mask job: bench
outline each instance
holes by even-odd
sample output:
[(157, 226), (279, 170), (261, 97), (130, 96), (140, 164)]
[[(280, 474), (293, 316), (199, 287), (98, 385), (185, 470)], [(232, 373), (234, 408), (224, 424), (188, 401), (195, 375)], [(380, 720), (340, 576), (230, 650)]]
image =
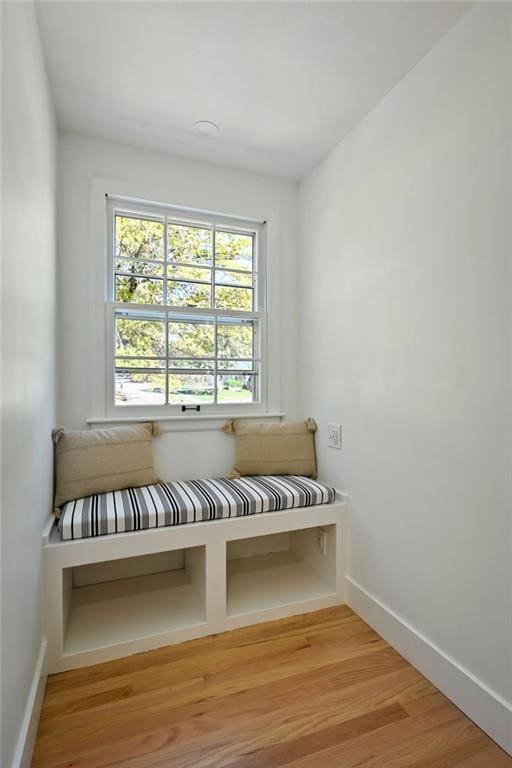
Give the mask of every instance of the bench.
[[(48, 670), (50, 674), (126, 656), (131, 654), (243, 626), (343, 603), (343, 552), (346, 537), (341, 534), (348, 502), (345, 495), (330, 496), (326, 503), (300, 504), (306, 497), (297, 492), (293, 508), (283, 508), (273, 478), (242, 478), (228, 483), (254, 483), (253, 496), (237, 505), (224, 487), (224, 501), (212, 503), (214, 486), (204, 497), (196, 484), (195, 499), (186, 504), (188, 484), (180, 484), (182, 507), (171, 504), (172, 514), (158, 507), (131, 513), (120, 524), (118, 505), (114, 516), (107, 514), (107, 500), (96, 501), (94, 511), (82, 518), (75, 513), (75, 521), (64, 512), (61, 522), (51, 520), (43, 534), (44, 631), (48, 642)], [(261, 498), (259, 482), (270, 486), (269, 495)], [(307, 484), (302, 493), (312, 492)], [(228, 481), (200, 481), (209, 484)], [(88, 535), (76, 537), (78, 530)]]

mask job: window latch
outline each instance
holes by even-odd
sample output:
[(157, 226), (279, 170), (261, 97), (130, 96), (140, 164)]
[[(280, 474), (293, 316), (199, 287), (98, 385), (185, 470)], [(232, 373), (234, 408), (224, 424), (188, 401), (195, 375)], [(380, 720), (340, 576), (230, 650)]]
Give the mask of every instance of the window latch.
[(194, 411), (199, 412), (200, 410), (200, 405), (192, 406), (181, 405), (181, 410), (182, 412), (189, 411)]

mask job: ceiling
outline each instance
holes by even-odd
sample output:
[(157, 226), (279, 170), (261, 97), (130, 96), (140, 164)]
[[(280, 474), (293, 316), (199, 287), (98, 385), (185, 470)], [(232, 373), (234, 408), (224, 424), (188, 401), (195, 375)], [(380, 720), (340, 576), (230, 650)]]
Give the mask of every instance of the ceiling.
[[(37, 6), (44, 50), (60, 128), (246, 169), (298, 179), (310, 171), (398, 81), (426, 54), (472, 5), (462, 2), (123, 2), (40, 1)], [(221, 127), (216, 138), (196, 136), (192, 127), (196, 120), (212, 120)]]

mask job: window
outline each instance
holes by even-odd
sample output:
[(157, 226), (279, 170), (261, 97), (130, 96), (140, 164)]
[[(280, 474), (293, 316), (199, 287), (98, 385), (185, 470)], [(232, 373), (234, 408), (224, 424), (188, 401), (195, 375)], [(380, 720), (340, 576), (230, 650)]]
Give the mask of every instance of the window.
[(181, 410), (200, 407), (200, 411), (235, 410), (240, 406), (248, 410), (265, 402), (265, 363), (263, 355), (265, 332), (265, 297), (264, 224), (157, 206), (148, 206), (108, 199), (108, 346), (112, 377), (110, 389), (112, 404), (117, 408), (138, 407)]

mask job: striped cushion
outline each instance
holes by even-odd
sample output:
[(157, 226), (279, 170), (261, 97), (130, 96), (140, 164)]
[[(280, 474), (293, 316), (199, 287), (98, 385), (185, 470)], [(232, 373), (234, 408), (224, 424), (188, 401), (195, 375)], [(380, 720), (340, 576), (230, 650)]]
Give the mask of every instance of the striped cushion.
[(227, 518), (328, 503), (334, 500), (334, 489), (312, 479), (299, 476), (255, 476), (230, 479), (226, 478), (169, 482), (98, 494), (66, 503), (63, 508), (59, 523), (60, 536), (63, 541), (104, 535)]

